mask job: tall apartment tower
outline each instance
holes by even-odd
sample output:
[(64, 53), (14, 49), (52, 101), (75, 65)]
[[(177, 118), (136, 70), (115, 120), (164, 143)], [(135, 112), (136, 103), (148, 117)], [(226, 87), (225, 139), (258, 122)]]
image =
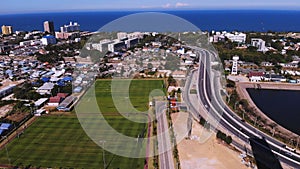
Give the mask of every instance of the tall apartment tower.
[(76, 32), (80, 31), (80, 25), (76, 22), (72, 23), (71, 21), (69, 25), (65, 25), (60, 28), (61, 30), (61, 32), (67, 32), (65, 33), (72, 32)]
[(2, 29), (2, 34), (7, 35), (9, 35), (13, 33), (13, 29), (12, 26), (8, 26), (4, 25), (0, 28)]
[(54, 24), (53, 21), (45, 21), (44, 24), (44, 32), (47, 32), (53, 35), (55, 34), (54, 28)]
[(237, 75), (238, 73), (238, 63), (237, 63), (239, 59), (239, 56), (235, 56), (237, 55), (233, 56), (232, 73), (231, 71), (232, 76), (233, 75)]

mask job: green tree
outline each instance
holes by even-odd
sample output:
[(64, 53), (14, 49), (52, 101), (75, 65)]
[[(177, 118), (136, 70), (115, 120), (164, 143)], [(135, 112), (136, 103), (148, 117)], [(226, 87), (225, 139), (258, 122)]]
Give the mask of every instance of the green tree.
[(153, 68), (153, 64), (152, 63), (148, 63), (147, 65), (148, 69), (152, 69)]
[(224, 141), (228, 144), (228, 145), (232, 143), (232, 137), (231, 136), (227, 136)]
[(33, 90), (32, 88), (32, 84), (28, 83), (23, 84), (21, 87), (17, 87), (13, 90), (14, 96), (15, 98), (20, 99), (37, 100), (42, 97), (41, 96), (41, 95)]
[(273, 42), (272, 41), (271, 46), (279, 51), (281, 51), (283, 48), (283, 46), (281, 42), (279, 41), (275, 42)]
[(167, 82), (168, 80), (168, 85), (171, 86), (176, 86), (176, 84), (177, 84), (175, 79), (171, 76), (169, 76)]
[(248, 101), (245, 99), (243, 99), (239, 101), (239, 105), (240, 103), (243, 107), (247, 107), (248, 105)]
[(218, 129), (216, 137), (222, 140), (225, 140), (226, 136), (226, 134), (222, 132), (219, 130)]

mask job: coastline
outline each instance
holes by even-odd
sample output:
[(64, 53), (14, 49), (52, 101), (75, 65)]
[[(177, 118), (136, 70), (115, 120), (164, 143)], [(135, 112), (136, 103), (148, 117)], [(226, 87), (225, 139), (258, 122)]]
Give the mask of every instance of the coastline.
[[(296, 18), (300, 16), (300, 10), (231, 10), (177, 10), (168, 10), (154, 9), (152, 10), (133, 10), (115, 11), (111, 10), (93, 11), (50, 11), (16, 14), (4, 14), (0, 15), (0, 23), (1, 25), (5, 24), (12, 25), (15, 30), (22, 31), (43, 30), (43, 26), (42, 23), (50, 18), (54, 22), (55, 30), (59, 30), (59, 25), (64, 25), (71, 21), (75, 21), (80, 24), (82, 30), (91, 31), (96, 31), (103, 26), (114, 20), (131, 14), (143, 12), (161, 12), (174, 15), (185, 19), (204, 31), (209, 31), (213, 30), (220, 31), (224, 30), (229, 31), (240, 31), (249, 32), (253, 31), (258, 32), (265, 32), (269, 31), (280, 32), (296, 32), (300, 29), (299, 25), (300, 21), (296, 21), (291, 25), (290, 20), (285, 18)], [(235, 18), (232, 20), (224, 22), (224, 18)], [(210, 18), (210, 20), (203, 20), (200, 18)], [(240, 23), (241, 20), (245, 20), (246, 22)], [(281, 20), (280, 24), (277, 20)]]

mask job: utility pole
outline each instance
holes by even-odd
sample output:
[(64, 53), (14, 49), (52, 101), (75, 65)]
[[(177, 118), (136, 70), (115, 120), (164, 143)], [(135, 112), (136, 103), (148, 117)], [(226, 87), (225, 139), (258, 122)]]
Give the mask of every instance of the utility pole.
[(193, 124), (192, 118), (193, 118), (190, 112), (189, 111), (189, 116), (187, 122), (188, 135), (189, 139), (191, 137), (192, 129), (192, 122)]
[(234, 109), (235, 110), (236, 110), (236, 106), (238, 103), (239, 102), (235, 102)]
[(243, 111), (243, 115), (242, 113), (243, 117), (242, 117), (244, 121), (245, 117), (244, 119), (245, 111), (244, 109)]
[(229, 104), (231, 96), (231, 94), (230, 94), (226, 97), (229, 98), (227, 100), (228, 105)]

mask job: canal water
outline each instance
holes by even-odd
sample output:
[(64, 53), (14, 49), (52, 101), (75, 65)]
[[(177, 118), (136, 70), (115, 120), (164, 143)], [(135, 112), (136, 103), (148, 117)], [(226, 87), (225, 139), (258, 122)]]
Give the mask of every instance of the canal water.
[(249, 88), (247, 90), (250, 96), (259, 109), (263, 111), (266, 115), (278, 124), (295, 133), (299, 135), (300, 135), (300, 91), (286, 90), (257, 89)]

